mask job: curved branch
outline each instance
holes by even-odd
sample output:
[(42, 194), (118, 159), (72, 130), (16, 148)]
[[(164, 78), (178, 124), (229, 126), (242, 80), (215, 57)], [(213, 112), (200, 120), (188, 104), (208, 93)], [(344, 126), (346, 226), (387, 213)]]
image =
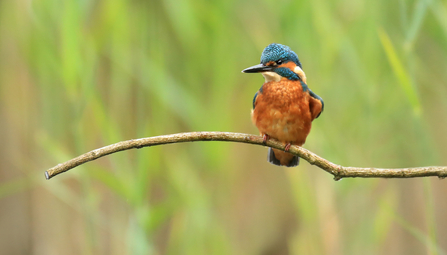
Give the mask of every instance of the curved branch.
[[(264, 144), (261, 136), (250, 135), (241, 133), (219, 132), (191, 132), (136, 139), (123, 141), (88, 152), (66, 162), (60, 164), (46, 171), (44, 176), (48, 179), (82, 164), (113, 153), (125, 150), (174, 143), (202, 141), (222, 141), (246, 143), (266, 146), (282, 150), (284, 150), (285, 145), (273, 139), (271, 139)], [(436, 166), (412, 168), (388, 169), (372, 168), (345, 167), (333, 163), (325, 159), (302, 147), (296, 146), (291, 146), (289, 152), (302, 158), (309, 162), (310, 164), (315, 165), (333, 175), (335, 180), (350, 177), (377, 178), (406, 178), (435, 176), (442, 178), (447, 177), (447, 166)]]

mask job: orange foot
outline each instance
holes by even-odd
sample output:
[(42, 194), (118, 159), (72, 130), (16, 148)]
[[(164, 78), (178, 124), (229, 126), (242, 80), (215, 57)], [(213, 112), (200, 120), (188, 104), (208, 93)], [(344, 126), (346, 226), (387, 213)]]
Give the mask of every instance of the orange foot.
[(263, 143), (266, 144), (266, 143), (270, 138), (270, 136), (266, 134), (264, 134), (263, 139)]
[(291, 144), (292, 143), (288, 143), (288, 145), (287, 143), (284, 150), (286, 151), (284, 152), (288, 152), (290, 150)]

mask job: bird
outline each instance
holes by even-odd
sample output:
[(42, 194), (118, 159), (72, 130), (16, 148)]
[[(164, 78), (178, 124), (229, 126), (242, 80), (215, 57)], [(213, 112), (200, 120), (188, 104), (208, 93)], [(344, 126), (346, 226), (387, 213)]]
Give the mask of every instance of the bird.
[(261, 73), (265, 79), (265, 83), (261, 87), (256, 93), (253, 99), (252, 121), (259, 131), (263, 139), (264, 144), (272, 137), (285, 145), (284, 151), (276, 149), (269, 148), (268, 157), (268, 161), (273, 164), (279, 166), (293, 167), (299, 165), (299, 157), (292, 154), (288, 153), (291, 145), (295, 145), (302, 146), (306, 141), (306, 139), (311, 129), (312, 121), (320, 116), (324, 108), (324, 103), (322, 98), (310, 90), (306, 81), (306, 76), (299, 60), (298, 55), (287, 46), (276, 43), (271, 43), (262, 52), (260, 64), (244, 69), (242, 73)]

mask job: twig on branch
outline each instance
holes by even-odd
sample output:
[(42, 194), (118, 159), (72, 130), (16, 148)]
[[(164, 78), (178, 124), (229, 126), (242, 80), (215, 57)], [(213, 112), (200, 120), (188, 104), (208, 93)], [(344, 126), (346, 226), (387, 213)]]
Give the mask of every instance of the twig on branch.
[[(271, 147), (277, 149), (284, 150), (285, 145), (273, 139), (268, 140), (265, 145), (261, 136), (250, 135), (241, 133), (219, 132), (191, 132), (136, 139), (123, 141), (88, 152), (70, 160), (60, 164), (46, 171), (44, 176), (48, 179), (82, 164), (113, 153), (125, 150), (174, 143), (202, 141), (221, 141), (247, 143)], [(308, 150), (298, 146), (291, 146), (289, 152), (302, 158), (311, 164), (315, 165), (333, 175), (335, 180), (339, 180), (342, 178), (352, 177), (375, 178), (408, 178), (434, 176), (441, 178), (447, 177), (447, 166), (437, 166), (410, 168), (388, 169), (372, 168), (345, 167), (333, 163), (319, 156)]]

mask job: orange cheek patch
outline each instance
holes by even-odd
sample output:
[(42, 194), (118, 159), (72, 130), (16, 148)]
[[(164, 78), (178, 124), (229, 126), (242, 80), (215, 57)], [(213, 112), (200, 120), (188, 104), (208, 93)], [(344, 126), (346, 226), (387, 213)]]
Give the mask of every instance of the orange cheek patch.
[(293, 71), (295, 69), (296, 65), (293, 61), (290, 61), (286, 63), (279, 66), (277, 67), (284, 67), (288, 68)]
[(306, 76), (303, 70), (292, 61), (290, 61), (286, 63), (279, 66), (277, 67), (283, 67), (288, 68), (299, 76), (301, 80), (305, 83), (306, 83)]

